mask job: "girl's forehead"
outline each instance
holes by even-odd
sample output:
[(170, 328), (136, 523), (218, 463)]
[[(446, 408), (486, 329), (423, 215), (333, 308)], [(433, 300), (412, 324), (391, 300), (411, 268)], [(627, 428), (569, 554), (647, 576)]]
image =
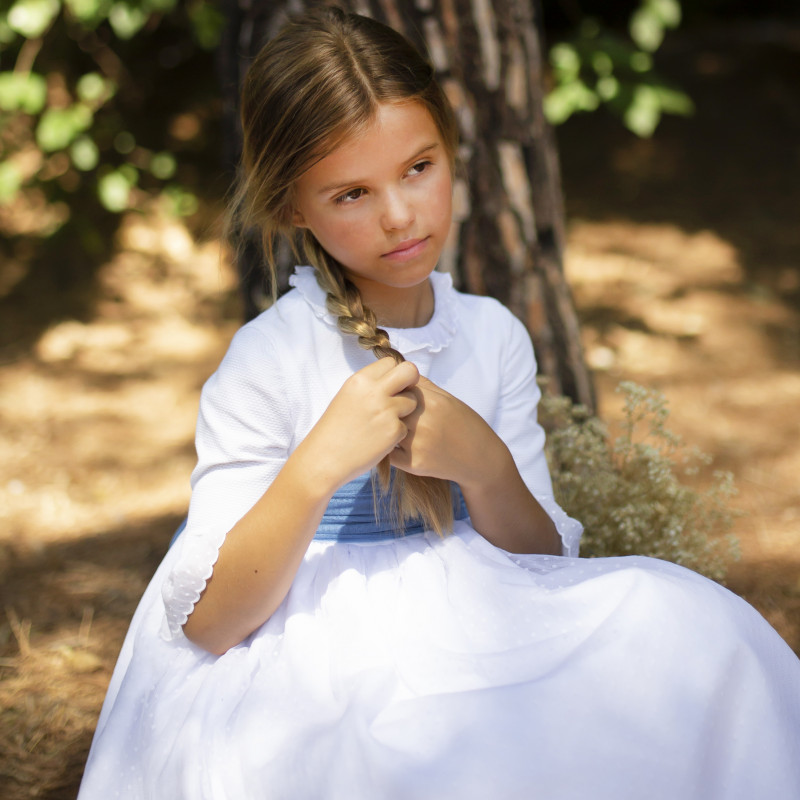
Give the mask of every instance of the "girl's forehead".
[(332, 141), (323, 157), (310, 167), (301, 179), (320, 176), (324, 173), (341, 173), (342, 179), (346, 178), (348, 173), (383, 167), (391, 169), (393, 164), (401, 165), (424, 151), (434, 147), (444, 147), (441, 135), (431, 114), (425, 106), (415, 100), (380, 104), (371, 118), (356, 128), (343, 132)]

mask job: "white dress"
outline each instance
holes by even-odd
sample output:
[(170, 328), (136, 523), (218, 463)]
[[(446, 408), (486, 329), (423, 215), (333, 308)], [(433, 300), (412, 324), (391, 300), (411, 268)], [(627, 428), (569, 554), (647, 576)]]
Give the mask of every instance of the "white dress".
[(312, 540), (287, 598), (262, 628), (218, 658), (190, 644), (180, 629), (210, 575), (224, 534), (251, 507), (322, 413), (347, 376), (374, 358), (336, 328), (309, 268), (298, 268), (293, 291), (238, 333), (222, 364), (203, 389), (197, 432), (198, 460), (187, 527), (160, 565), (133, 619), (109, 688), (85, 772), (79, 800), (224, 800), (471, 800), (531, 798), (589, 800), (797, 800), (800, 796), (800, 661), (752, 607), (726, 589), (681, 567), (648, 558), (579, 559), (576, 551), (581, 528), (554, 503), (536, 413), (535, 362), (523, 325), (496, 301), (456, 293), (446, 275), (434, 274), (435, 314), (424, 328), (388, 331), (393, 342), (424, 374), (478, 411), (507, 443), (528, 486), (553, 518), (564, 540), (564, 556), (510, 555), (485, 541), (464, 519), (443, 539), (426, 532), (376, 541)]

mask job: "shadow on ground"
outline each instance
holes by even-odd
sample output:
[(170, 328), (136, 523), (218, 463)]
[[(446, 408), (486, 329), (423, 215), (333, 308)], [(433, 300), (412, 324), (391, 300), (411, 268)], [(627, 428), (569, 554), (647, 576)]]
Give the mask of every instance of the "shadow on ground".
[[(800, 146), (800, 24), (753, 22), (671, 35), (657, 58), (657, 70), (692, 96), (697, 112), (690, 118), (665, 117), (651, 140), (639, 140), (606, 114), (574, 117), (558, 130), (568, 216), (598, 221), (622, 218), (642, 223), (671, 222), (687, 232), (711, 230), (736, 249), (747, 280), (733, 291), (777, 298), (800, 315), (800, 225), (796, 222), (800, 200)], [(800, 362), (800, 345), (797, 340), (788, 342), (782, 330), (771, 332), (779, 357)]]

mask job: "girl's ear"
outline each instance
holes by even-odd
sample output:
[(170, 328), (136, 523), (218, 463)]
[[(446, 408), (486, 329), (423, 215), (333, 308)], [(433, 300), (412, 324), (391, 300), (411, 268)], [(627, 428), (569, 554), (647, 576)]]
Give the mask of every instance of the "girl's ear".
[(299, 209), (293, 209), (291, 213), (291, 218), (293, 226), (299, 228), (304, 228), (308, 227), (305, 221), (305, 219), (302, 213)]

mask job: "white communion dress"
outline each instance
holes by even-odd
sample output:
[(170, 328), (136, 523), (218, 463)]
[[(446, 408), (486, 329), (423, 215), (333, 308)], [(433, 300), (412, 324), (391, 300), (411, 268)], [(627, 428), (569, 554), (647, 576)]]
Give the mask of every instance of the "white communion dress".
[(388, 330), (394, 345), (427, 376), (479, 412), (508, 445), (529, 488), (554, 520), (563, 539), (564, 556), (512, 555), (491, 545), (462, 518), (444, 539), (414, 526), (398, 536), (376, 522), (366, 476), (337, 493), (282, 605), (257, 631), (218, 658), (188, 642), (181, 628), (209, 578), (225, 533), (258, 499), (350, 374), (374, 360), (352, 337), (339, 332), (309, 267), (297, 269), (293, 291), (238, 333), (220, 367), (203, 388), (197, 432), (198, 457), (187, 527), (169, 550), (136, 611), (108, 690), (82, 783), (79, 800), (667, 800), (797, 800), (800, 796), (800, 661), (753, 607), (715, 583), (673, 564), (641, 557), (586, 559), (576, 557), (581, 527), (555, 505), (543, 450), (544, 434), (536, 419), (535, 365), (529, 338), (521, 323), (494, 300), (457, 293), (446, 275), (434, 273), (435, 312), (428, 326)]

